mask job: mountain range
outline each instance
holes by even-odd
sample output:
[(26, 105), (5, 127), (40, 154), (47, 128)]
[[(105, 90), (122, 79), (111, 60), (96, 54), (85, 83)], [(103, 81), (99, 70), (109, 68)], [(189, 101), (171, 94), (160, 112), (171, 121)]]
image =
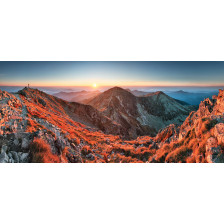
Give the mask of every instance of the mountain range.
[(0, 120), (1, 124), (0, 133), (0, 162), (223, 162), (223, 134), (224, 92), (220, 90), (219, 95), (201, 102), (198, 109), (194, 112), (196, 108), (174, 99), (162, 92), (149, 93), (143, 96), (136, 96), (129, 91), (118, 87), (115, 87), (85, 99), (85, 103), (69, 102), (35, 89), (26, 88), (16, 93), (9, 93), (5, 91), (0, 91)]
[(123, 127), (125, 127), (131, 137), (135, 138), (141, 135), (147, 135), (154, 136), (162, 128), (166, 126), (171, 123), (180, 124), (184, 121), (186, 117), (193, 108), (190, 106), (186, 106), (182, 105), (176, 100), (168, 96), (162, 92), (157, 92), (148, 94), (142, 97), (135, 96), (130, 92), (119, 87), (114, 87), (100, 94), (86, 102), (88, 104), (94, 107), (104, 115), (108, 117), (112, 120), (118, 123)]
[(89, 91), (81, 90), (83, 91), (73, 92), (63, 92), (63, 91), (58, 93), (52, 94), (55, 96), (64, 100), (71, 102), (81, 102), (87, 99), (97, 96), (99, 93), (100, 95), (100, 91), (96, 90), (97, 91)]

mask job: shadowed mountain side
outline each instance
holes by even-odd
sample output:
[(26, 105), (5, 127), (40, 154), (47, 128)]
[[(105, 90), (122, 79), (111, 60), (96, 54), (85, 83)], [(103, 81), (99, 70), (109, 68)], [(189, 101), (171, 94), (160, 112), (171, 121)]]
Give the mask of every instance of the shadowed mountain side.
[(62, 116), (69, 116), (73, 120), (80, 123), (93, 128), (103, 131), (108, 134), (122, 135), (125, 136), (125, 129), (118, 124), (114, 122), (109, 118), (105, 116), (93, 107), (91, 106), (73, 102), (68, 102), (53, 96), (45, 93), (36, 89), (26, 88), (18, 92), (20, 95), (25, 96), (25, 101), (26, 99), (34, 104), (33, 105), (38, 103), (45, 107), (44, 108), (50, 112), (53, 112), (57, 111)]
[(89, 100), (88, 104), (91, 105), (100, 111), (106, 116), (109, 117), (126, 128), (131, 136), (136, 137), (140, 135), (149, 135), (153, 136), (162, 128), (172, 123), (181, 124), (192, 110), (194, 108), (189, 106), (185, 106), (180, 103), (162, 92), (150, 93), (143, 97), (136, 97), (130, 92), (119, 87), (114, 87), (102, 93), (90, 100)]

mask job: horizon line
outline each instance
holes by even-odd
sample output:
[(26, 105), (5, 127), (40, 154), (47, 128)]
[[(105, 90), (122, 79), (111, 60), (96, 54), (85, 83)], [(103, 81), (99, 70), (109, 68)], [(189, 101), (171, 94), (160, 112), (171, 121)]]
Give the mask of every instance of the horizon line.
[[(96, 89), (102, 87), (224, 87), (224, 84), (220, 84), (222, 85), (100, 85), (95, 88)], [(69, 86), (65, 85), (53, 85), (55, 86), (49, 85), (33, 85), (29, 84), (30, 88), (35, 87), (85, 87), (94, 88), (90, 85), (73, 85)], [(28, 85), (28, 84), (26, 85), (0, 85), (0, 87), (27, 87)]]

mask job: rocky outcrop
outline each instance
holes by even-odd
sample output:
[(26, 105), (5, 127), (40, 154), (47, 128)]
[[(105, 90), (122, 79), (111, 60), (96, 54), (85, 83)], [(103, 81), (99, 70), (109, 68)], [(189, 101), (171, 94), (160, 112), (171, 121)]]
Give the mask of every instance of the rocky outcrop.
[(211, 137), (207, 140), (206, 149), (206, 158), (208, 163), (223, 163), (224, 161), (224, 153), (223, 153), (221, 148), (218, 144), (218, 142), (216, 138), (212, 137)]
[[(214, 130), (214, 135), (217, 139), (219, 144), (224, 144), (224, 123), (220, 123), (219, 123), (215, 125)], [(224, 120), (222, 121), (224, 122)]]
[[(159, 143), (157, 145), (158, 150), (151, 161), (157, 162), (160, 161), (160, 162), (171, 161), (170, 158), (176, 162), (180, 161), (191, 162), (202, 162), (217, 163), (224, 162), (224, 95), (224, 91), (220, 89), (218, 97), (214, 95), (212, 99), (206, 99), (201, 102), (197, 111), (191, 113), (180, 127), (178, 132), (172, 131), (172, 128), (167, 128), (157, 135), (156, 139), (160, 138), (162, 142), (165, 142), (169, 144)], [(173, 136), (172, 140), (169, 136)]]

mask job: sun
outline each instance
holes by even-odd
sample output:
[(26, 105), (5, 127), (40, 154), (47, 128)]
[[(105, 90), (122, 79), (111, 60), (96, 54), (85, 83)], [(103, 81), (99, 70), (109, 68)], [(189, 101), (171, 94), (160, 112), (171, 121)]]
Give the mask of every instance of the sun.
[(96, 88), (97, 86), (97, 84), (95, 83), (91, 85), (93, 86), (91, 87)]

